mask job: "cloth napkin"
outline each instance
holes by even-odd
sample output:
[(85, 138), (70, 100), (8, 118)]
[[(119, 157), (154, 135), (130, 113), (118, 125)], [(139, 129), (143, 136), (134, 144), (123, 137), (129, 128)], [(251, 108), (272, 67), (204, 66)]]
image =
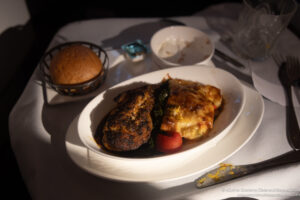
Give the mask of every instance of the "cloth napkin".
[[(279, 67), (273, 59), (272, 56), (266, 60), (261, 62), (256, 62), (252, 61), (250, 64), (252, 71), (252, 76), (255, 88), (263, 95), (267, 98), (273, 101), (282, 105), (286, 105), (286, 101), (283, 87), (282, 86), (278, 77), (278, 73)], [(293, 34), (289, 30), (285, 30), (280, 36), (277, 41), (277, 45), (273, 51), (275, 56), (275, 54), (286, 56), (286, 55), (295, 56), (300, 58), (298, 52), (300, 52), (300, 40)], [(293, 97), (294, 97), (293, 101), (295, 106), (299, 108), (300, 96), (300, 87), (293, 87)]]

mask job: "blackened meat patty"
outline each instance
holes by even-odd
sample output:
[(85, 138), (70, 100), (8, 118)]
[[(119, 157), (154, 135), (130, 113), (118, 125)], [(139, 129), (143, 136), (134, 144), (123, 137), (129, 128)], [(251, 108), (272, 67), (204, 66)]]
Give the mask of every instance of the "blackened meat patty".
[(103, 135), (102, 142), (105, 147), (109, 150), (114, 151), (128, 151), (138, 149), (141, 145), (145, 143), (149, 140), (153, 126), (151, 116), (151, 111), (154, 105), (155, 100), (154, 95), (155, 85), (147, 85), (142, 87), (124, 92), (115, 98), (117, 105), (109, 114), (103, 128)]

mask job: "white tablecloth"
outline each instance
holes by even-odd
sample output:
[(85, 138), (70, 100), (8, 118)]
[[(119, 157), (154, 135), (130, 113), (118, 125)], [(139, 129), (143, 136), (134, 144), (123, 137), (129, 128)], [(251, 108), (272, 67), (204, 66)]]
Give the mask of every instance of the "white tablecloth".
[[(66, 151), (65, 138), (68, 127), (88, 102), (88, 100), (73, 102), (51, 106), (45, 104), (43, 97), (39, 74), (37, 67), (20, 98), (10, 114), (9, 123), (11, 143), (23, 177), (33, 199), (157, 199), (222, 199), (232, 197), (255, 197), (259, 199), (287, 199), (294, 196), (300, 198), (300, 164), (294, 164), (277, 168), (202, 190), (196, 190), (192, 182), (197, 176), (190, 177), (175, 181), (159, 183), (129, 183), (113, 181), (94, 176), (81, 169), (71, 160)], [(51, 42), (50, 47), (66, 41), (87, 41), (98, 44), (107, 49), (119, 49), (122, 44), (139, 39), (148, 43), (152, 34), (160, 28), (169, 24), (158, 19), (137, 19), (99, 19), (72, 23), (60, 29)], [(286, 138), (285, 129), (285, 107), (264, 98), (265, 111), (262, 123), (253, 137), (244, 147), (224, 163), (245, 164), (265, 160), (291, 150)], [(157, 66), (143, 68), (143, 63), (131, 68), (119, 69), (121, 76), (117, 78), (115, 77), (118, 70), (112, 70), (108, 77), (107, 87), (121, 81), (143, 73), (159, 69)], [(209, 33), (212, 29), (204, 18), (200, 16), (171, 18), (190, 26), (195, 27)], [(241, 72), (215, 61), (216, 66), (232, 71), (236, 76), (251, 83), (251, 79), (248, 72)], [(216, 41), (216, 46), (226, 50), (220, 42)], [(219, 18), (219, 22), (223, 22), (223, 18)], [(113, 62), (114, 55), (110, 54)]]

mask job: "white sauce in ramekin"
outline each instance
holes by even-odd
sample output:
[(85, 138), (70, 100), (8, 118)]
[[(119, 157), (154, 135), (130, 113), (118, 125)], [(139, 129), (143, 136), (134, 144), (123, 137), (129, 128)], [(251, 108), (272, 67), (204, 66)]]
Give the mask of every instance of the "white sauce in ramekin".
[(185, 65), (193, 64), (198, 63), (208, 58), (211, 53), (211, 41), (204, 37), (196, 37), (194, 38), (190, 41), (180, 38), (175, 38), (177, 37), (170, 36), (164, 40), (158, 49), (158, 56), (170, 62)]

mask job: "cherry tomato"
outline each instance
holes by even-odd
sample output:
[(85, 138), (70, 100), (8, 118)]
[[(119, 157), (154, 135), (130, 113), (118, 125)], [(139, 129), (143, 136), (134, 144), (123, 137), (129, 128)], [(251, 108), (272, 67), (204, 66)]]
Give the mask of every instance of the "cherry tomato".
[(156, 147), (159, 152), (168, 153), (173, 153), (179, 150), (182, 145), (182, 138), (180, 134), (176, 132), (168, 132), (165, 134), (161, 134), (159, 133), (156, 138)]

